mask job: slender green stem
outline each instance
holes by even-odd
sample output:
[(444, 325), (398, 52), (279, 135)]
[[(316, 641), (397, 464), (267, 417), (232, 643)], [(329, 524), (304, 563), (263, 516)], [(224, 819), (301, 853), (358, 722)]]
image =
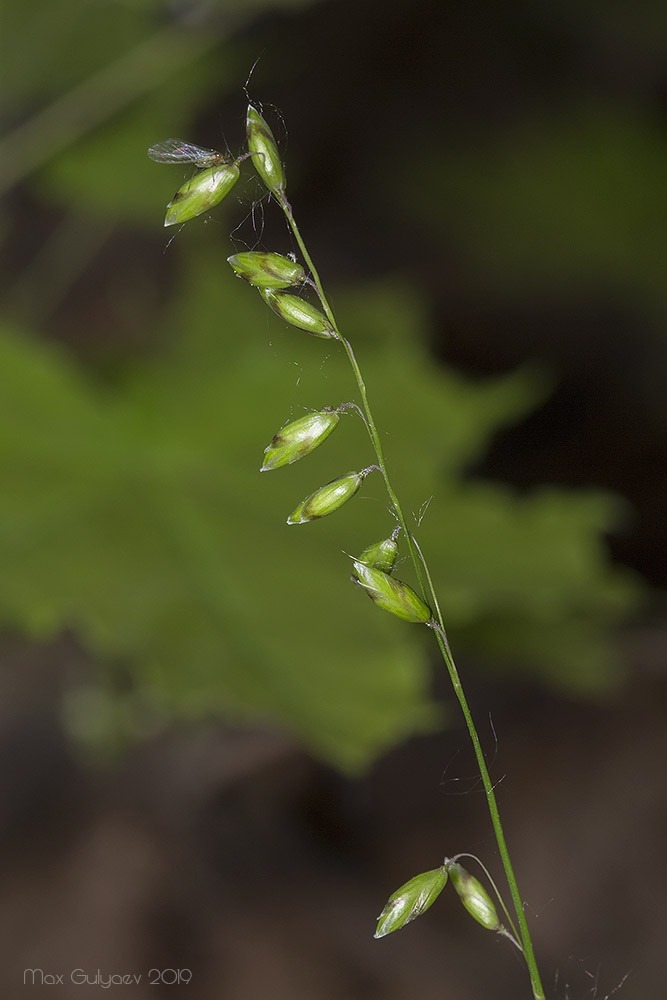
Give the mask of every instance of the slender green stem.
[(347, 355), (355, 376), (370, 437), (394, 512), (404, 532), (423, 595), (428, 594), (436, 615), (430, 622), (463, 714), (473, 746), (501, 859), (510, 891), (520, 933), (522, 949), (530, 977), (534, 1000), (546, 1000), (535, 957), (529, 930), (517, 881), (511, 861), (492, 784), (479, 738), (447, 639), (438, 602), (426, 561), (421, 550), (409, 529), (399, 501), (390, 480), (380, 439), (368, 400), (366, 386), (352, 347), (339, 330), (316, 269), (294, 218), (290, 204), (284, 195), (278, 199), (310, 272), (324, 311)]
[(459, 676), (444, 633), (436, 622), (434, 629), (441, 652), (449, 673), (451, 682), (463, 713), (473, 746), (485, 792), (492, 823), (518, 923), (524, 955), (530, 976), (535, 1000), (544, 1000), (545, 997), (538, 970), (524, 909), (501, 822), (498, 806), (481, 745)]
[(354, 373), (361, 398), (363, 411), (366, 419), (366, 424), (391, 503), (406, 538), (411, 558), (416, 571), (422, 593), (426, 596), (426, 587), (424, 575), (414, 547), (413, 539), (399, 501), (393, 489), (387, 469), (381, 441), (368, 400), (366, 388), (362, 373), (351, 345), (338, 329), (335, 317), (326, 297), (320, 278), (299, 230), (293, 215), (291, 207), (284, 196), (280, 203), (310, 272), (323, 308), (327, 317), (344, 348)]

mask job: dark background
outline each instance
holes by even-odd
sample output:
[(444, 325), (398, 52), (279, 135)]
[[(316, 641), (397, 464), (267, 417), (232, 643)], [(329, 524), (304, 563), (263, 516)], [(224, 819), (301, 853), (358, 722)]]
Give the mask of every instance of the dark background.
[[(667, 241), (664, 184), (667, 143), (667, 18), (663, 3), (388, 3), (340, 0), (310, 4), (136, 4), (143, 22), (197, 39), (211, 75), (189, 129), (192, 139), (213, 146), (221, 127), (232, 146), (241, 143), (245, 77), (259, 56), (250, 87), (284, 129), (279, 138), (289, 166), (290, 196), (327, 283), (369, 280), (399, 270), (414, 283), (428, 314), (432, 357), (482, 381), (531, 360), (549, 367), (555, 385), (547, 400), (518, 426), (501, 432), (468, 476), (507, 483), (523, 493), (543, 484), (607, 488), (627, 499), (629, 515), (606, 541), (611, 560), (636, 572), (647, 585), (639, 609), (616, 633), (626, 679), (616, 695), (579, 701), (518, 676), (496, 672), (452, 637), (478, 719), (491, 715), (499, 745), (487, 734), (498, 794), (548, 996), (562, 1000), (611, 996), (657, 1000), (664, 990), (665, 891), (665, 668), (667, 299), (663, 290)], [(3, 639), (0, 724), (1, 974), (7, 998), (41, 990), (22, 984), (23, 971), (143, 973), (141, 986), (114, 986), (108, 995), (371, 1000), (529, 996), (529, 983), (510, 948), (465, 919), (447, 895), (427, 917), (391, 938), (373, 942), (374, 920), (388, 894), (419, 869), (458, 849), (477, 853), (497, 867), (494, 845), (463, 728), (452, 712), (448, 730), (406, 740), (354, 781), (310, 756), (297, 741), (270, 728), (179, 724), (142, 736), (101, 769), (80, 753), (64, 727), (58, 701), (74, 674), (95, 669), (73, 633), (36, 645), (9, 629)], [(151, 320), (175, 279), (160, 227), (90, 224), (64, 245), (58, 274), (39, 257), (59, 214), (32, 177), (88, 130), (109, 126), (135, 97), (93, 101), (72, 127), (67, 112), (34, 144), (18, 131), (78, 83), (68, 79), (61, 46), (56, 69), (49, 64), (50, 23), (39, 4), (28, 31), (8, 4), (3, 49), (25, 48), (36, 83), (8, 95), (4, 171), (13, 172), (3, 213), (6, 311), (108, 375), (124, 358), (160, 351)], [(72, 53), (87, 47), (90, 76), (100, 69), (92, 8), (100, 9), (100, 31), (118, 15), (130, 45), (134, 4), (52, 4), (71, 24), (86, 6), (90, 35), (72, 38)], [(552, 212), (533, 212), (535, 164), (547, 165)], [(151, 969), (192, 969), (192, 984), (148, 986)], [(50, 991), (75, 998), (103, 995), (99, 986), (70, 984)], [(571, 161), (578, 134), (587, 135), (592, 155)], [(160, 72), (147, 61), (145, 89), (160, 89)], [(435, 695), (448, 703), (448, 684), (434, 669)], [(215, 59), (226, 83), (216, 90)]]

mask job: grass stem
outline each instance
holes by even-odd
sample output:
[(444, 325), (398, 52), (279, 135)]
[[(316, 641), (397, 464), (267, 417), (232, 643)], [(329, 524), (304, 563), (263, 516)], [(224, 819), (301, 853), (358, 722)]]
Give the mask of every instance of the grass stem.
[(521, 948), (528, 968), (534, 1000), (546, 1000), (543, 989), (521, 896), (503, 830), (496, 798), (481, 744), (446, 635), (439, 605), (427, 563), (422, 551), (408, 526), (399, 501), (390, 480), (380, 439), (368, 399), (366, 385), (351, 344), (340, 332), (333, 312), (327, 299), (321, 280), (294, 218), (291, 206), (284, 195), (278, 200), (307, 265), (323, 309), (346, 353), (356, 380), (366, 424), (394, 513), (404, 532), (413, 565), (424, 597), (435, 610), (435, 616), (430, 623), (464, 717), (473, 746), (485, 794), (493, 828), (517, 920), (521, 941)]

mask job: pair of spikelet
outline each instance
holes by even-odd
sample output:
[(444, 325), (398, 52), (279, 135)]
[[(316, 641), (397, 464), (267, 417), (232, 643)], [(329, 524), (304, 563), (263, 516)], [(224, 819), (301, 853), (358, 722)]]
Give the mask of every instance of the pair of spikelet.
[(221, 202), (231, 191), (240, 177), (239, 163), (250, 157), (254, 158), (256, 169), (269, 190), (277, 197), (284, 197), (285, 187), (285, 178), (277, 147), (270, 128), (256, 109), (249, 104), (246, 121), (248, 152), (235, 160), (215, 150), (205, 148), (177, 139), (168, 139), (155, 144), (148, 149), (148, 157), (159, 163), (188, 163), (203, 169), (179, 188), (167, 207), (164, 225), (169, 226), (186, 222), (211, 209)]
[[(246, 127), (248, 152), (232, 163), (223, 154), (176, 139), (169, 139), (150, 147), (147, 154), (156, 162), (191, 163), (204, 169), (179, 189), (167, 208), (165, 225), (184, 223), (215, 206), (231, 191), (239, 176), (239, 162), (251, 157), (254, 166), (270, 193), (285, 207), (286, 181), (277, 146), (270, 128), (257, 109), (250, 105), (247, 112)], [(273, 252), (250, 251), (233, 255), (227, 259), (235, 273), (257, 289), (268, 306), (287, 323), (316, 337), (341, 340), (333, 323), (324, 312), (304, 299), (284, 290), (305, 284), (309, 280), (302, 266), (292, 259)], [(431, 610), (412, 588), (391, 576), (398, 550), (396, 529), (391, 537), (369, 547), (353, 563), (352, 578), (377, 605), (405, 621), (422, 624), (431, 622)], [(329, 436), (338, 424), (341, 412), (353, 404), (344, 404), (338, 408), (326, 407), (289, 423), (276, 434), (266, 449), (262, 472), (294, 463), (309, 454)], [(367, 475), (379, 467), (370, 466), (360, 471), (346, 473), (307, 496), (288, 517), (287, 524), (303, 524), (333, 513), (357, 493)]]
[(487, 929), (501, 933), (507, 933), (500, 922), (494, 903), (480, 882), (453, 859), (445, 859), (441, 867), (420, 874), (411, 879), (391, 895), (378, 919), (375, 937), (380, 938), (399, 929), (422, 914), (434, 903), (445, 887), (449, 878), (463, 905), (473, 918)]

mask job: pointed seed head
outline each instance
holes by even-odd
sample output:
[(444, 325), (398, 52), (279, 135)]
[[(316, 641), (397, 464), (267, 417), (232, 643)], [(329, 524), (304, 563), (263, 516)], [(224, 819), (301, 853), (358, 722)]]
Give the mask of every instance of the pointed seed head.
[(430, 907), (444, 889), (448, 878), (446, 868), (442, 867), (416, 876), (392, 894), (379, 917), (374, 937), (380, 938), (400, 928), (420, 915)]
[(228, 262), (237, 275), (256, 287), (274, 289), (282, 289), (303, 283), (306, 277), (304, 269), (297, 263), (277, 253), (267, 252), (249, 251), (236, 254), (229, 257)]
[(478, 879), (473, 876), (457, 863), (446, 860), (445, 865), (451, 878), (452, 883), (463, 905), (475, 920), (487, 929), (497, 931), (501, 926), (494, 903)]
[(383, 540), (366, 547), (358, 558), (358, 561), (370, 567), (381, 571), (387, 574), (391, 574), (395, 564), (398, 552), (398, 545), (396, 540), (393, 535)]
[(340, 419), (338, 411), (332, 408), (326, 408), (318, 412), (311, 413), (284, 426), (274, 437), (264, 452), (265, 458), (260, 471), (267, 471), (291, 464), (306, 456), (320, 445), (334, 430)]
[(287, 519), (287, 524), (299, 524), (318, 519), (332, 513), (354, 496), (359, 489), (365, 477), (367, 470), (360, 472), (352, 472), (336, 479), (322, 487), (303, 500)]
[(312, 335), (325, 339), (337, 338), (337, 335), (326, 317), (321, 311), (307, 301), (289, 293), (264, 288), (260, 288), (260, 293), (269, 307), (281, 318), (288, 323)]
[(249, 152), (256, 154), (252, 158), (255, 168), (270, 192), (278, 196), (284, 195), (286, 187), (284, 173), (277, 146), (272, 132), (267, 122), (253, 106), (249, 104), (247, 112), (246, 128), (248, 147)]
[(356, 559), (353, 564), (352, 579), (363, 588), (376, 605), (402, 619), (412, 623), (425, 623), (431, 619), (431, 610), (409, 585), (390, 576), (381, 570), (371, 567)]
[(239, 177), (239, 168), (234, 162), (202, 170), (178, 189), (167, 208), (164, 225), (168, 226), (186, 222), (217, 205), (231, 190)]

